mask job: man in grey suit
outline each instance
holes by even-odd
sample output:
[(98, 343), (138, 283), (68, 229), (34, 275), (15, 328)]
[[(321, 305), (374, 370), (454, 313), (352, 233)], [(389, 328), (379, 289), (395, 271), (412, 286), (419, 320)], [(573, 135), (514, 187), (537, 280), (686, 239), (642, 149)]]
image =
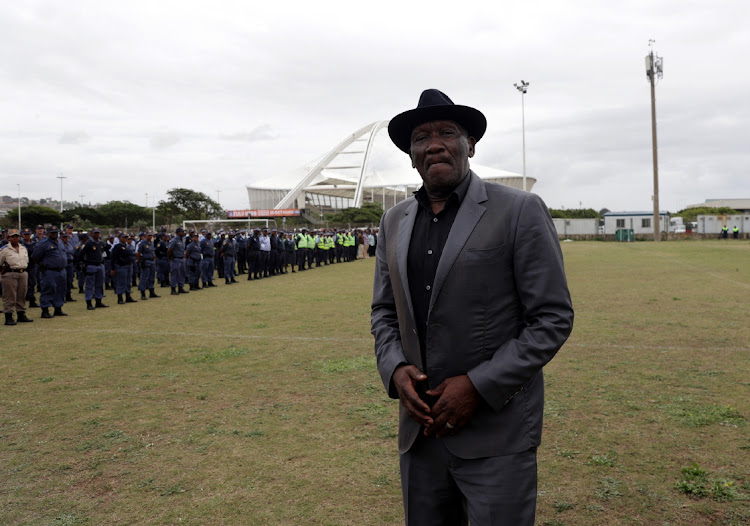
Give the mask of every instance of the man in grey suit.
[(472, 526), (534, 524), (537, 486), (536, 450), (541, 440), (543, 404), (543, 366), (554, 356), (572, 331), (573, 311), (564, 271), (562, 253), (548, 209), (537, 195), (483, 181), (469, 169), (469, 161), (486, 129), (486, 117), (476, 109), (455, 104), (439, 90), (425, 90), (416, 108), (397, 115), (388, 126), (392, 141), (409, 157), (425, 183), (415, 196), (395, 206), (382, 217), (377, 247), (371, 320), (378, 368), (389, 396), (400, 399), (398, 442), (406, 525), (460, 525), (471, 521)]

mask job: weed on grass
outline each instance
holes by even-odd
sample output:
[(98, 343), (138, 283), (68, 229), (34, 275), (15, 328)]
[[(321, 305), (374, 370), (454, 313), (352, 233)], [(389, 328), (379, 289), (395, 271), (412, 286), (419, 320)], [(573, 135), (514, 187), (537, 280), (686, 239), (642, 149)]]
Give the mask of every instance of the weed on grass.
[(353, 357), (327, 360), (315, 363), (321, 372), (330, 373), (348, 372), (353, 371), (372, 370), (376, 370), (376, 358), (372, 355), (361, 355)]
[(623, 495), (619, 490), (621, 482), (612, 478), (605, 478), (600, 480), (597, 487), (594, 491), (596, 497), (603, 500), (609, 500), (613, 498), (620, 497)]
[(699, 467), (694, 462), (692, 466), (686, 467), (681, 470), (683, 478), (675, 484), (675, 488), (681, 493), (697, 498), (705, 498), (707, 497), (719, 502), (724, 502), (733, 501), (739, 499), (745, 500), (745, 496), (740, 494), (737, 489), (735, 481), (723, 478), (713, 478), (709, 477), (709, 472)]
[(693, 427), (706, 426), (714, 424), (718, 424), (733, 427), (744, 426), (746, 423), (744, 416), (734, 407), (727, 405), (703, 405), (695, 403), (691, 398), (677, 397), (669, 404), (664, 407), (667, 413), (678, 420), (682, 424)]
[(606, 455), (591, 456), (590, 460), (590, 464), (593, 465), (600, 466), (613, 467), (615, 463), (615, 455), (604, 454)]

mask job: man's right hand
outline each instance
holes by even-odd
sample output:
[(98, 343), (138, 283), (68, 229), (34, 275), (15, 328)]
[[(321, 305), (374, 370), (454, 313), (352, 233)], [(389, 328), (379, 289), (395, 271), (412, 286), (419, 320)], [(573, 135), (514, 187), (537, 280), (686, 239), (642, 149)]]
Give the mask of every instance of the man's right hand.
[(418, 382), (422, 382), (427, 380), (427, 376), (414, 365), (403, 365), (395, 369), (392, 378), (393, 384), (397, 391), (402, 404), (411, 418), (420, 425), (429, 426), (433, 424), (433, 419), (430, 415), (430, 408), (419, 396), (415, 387)]

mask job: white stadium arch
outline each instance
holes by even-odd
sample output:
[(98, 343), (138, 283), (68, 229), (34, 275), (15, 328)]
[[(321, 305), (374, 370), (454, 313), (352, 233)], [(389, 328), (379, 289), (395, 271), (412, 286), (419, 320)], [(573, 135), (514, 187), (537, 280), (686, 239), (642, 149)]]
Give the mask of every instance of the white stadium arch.
[[(394, 146), (387, 135), (388, 120), (371, 123), (350, 134), (312, 166), (305, 167), (294, 173), (276, 175), (271, 179), (260, 181), (247, 185), (250, 209), (306, 209), (312, 217), (326, 211), (357, 207), (367, 202), (378, 202), (386, 210), (408, 197), (422, 185), (418, 172), (412, 168), (402, 152)], [(471, 161), (471, 167), (482, 179), (518, 188), (523, 186), (523, 177), (519, 174), (479, 165)], [(537, 179), (527, 175), (527, 190), (531, 190)]]

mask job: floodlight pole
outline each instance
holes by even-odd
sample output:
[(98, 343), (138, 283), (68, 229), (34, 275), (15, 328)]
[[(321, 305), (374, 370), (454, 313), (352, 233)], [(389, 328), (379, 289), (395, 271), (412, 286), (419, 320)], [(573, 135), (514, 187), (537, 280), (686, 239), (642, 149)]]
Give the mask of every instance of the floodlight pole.
[(653, 215), (654, 241), (658, 243), (661, 239), (660, 226), (659, 194), (658, 177), (657, 131), (656, 126), (655, 91), (656, 79), (663, 77), (662, 58), (654, 54), (652, 47), (654, 40), (649, 40), (650, 53), (645, 57), (647, 76), (650, 84), (651, 96), (652, 141), (653, 161)]
[(524, 97), (527, 91), (528, 87), (530, 83), (523, 80), (521, 80), (520, 85), (514, 82), (514, 85), (521, 94), (522, 98), (522, 145), (523, 167), (523, 189), (525, 192), (527, 188), (526, 179), (526, 167), (525, 144), (525, 116)]
[(20, 233), (22, 227), (21, 226), (22, 221), (21, 220), (21, 195), (20, 184), (17, 184), (18, 190), (18, 228)]

